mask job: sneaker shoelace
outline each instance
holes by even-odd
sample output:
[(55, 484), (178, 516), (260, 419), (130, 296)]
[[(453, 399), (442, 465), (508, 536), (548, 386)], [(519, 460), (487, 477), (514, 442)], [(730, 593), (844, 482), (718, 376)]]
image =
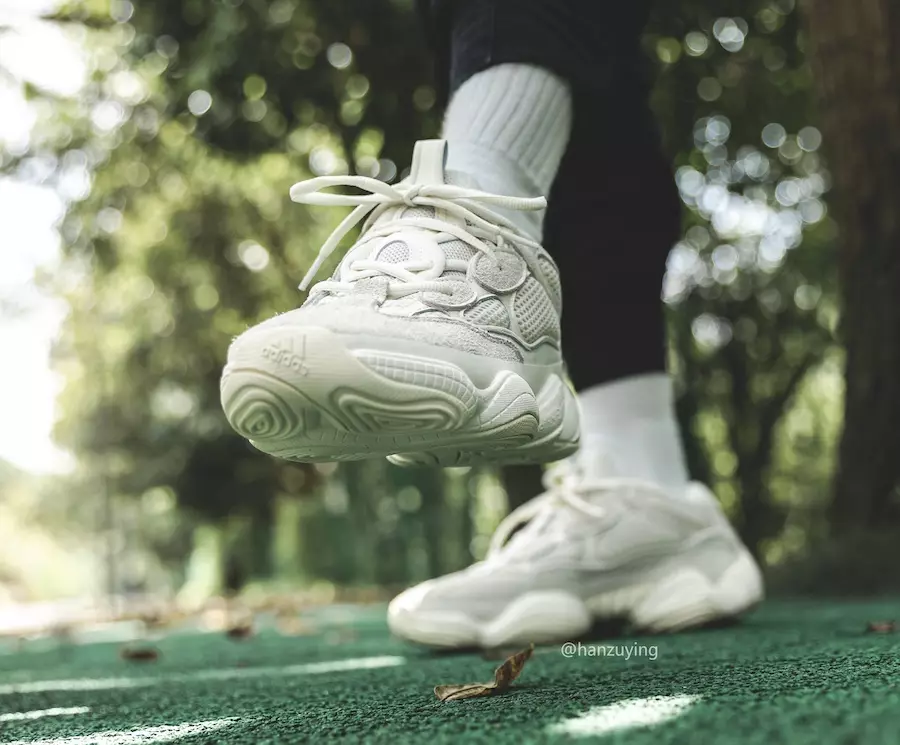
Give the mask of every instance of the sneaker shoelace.
[[(544, 197), (524, 198), (503, 196), (448, 184), (419, 185), (402, 183), (391, 185), (373, 178), (356, 176), (324, 176), (297, 183), (291, 187), (290, 196), (294, 202), (311, 205), (353, 207), (353, 211), (339, 224), (322, 246), (317, 257), (299, 287), (306, 290), (323, 264), (355, 226), (364, 220), (363, 236), (357, 245), (404, 230), (424, 230), (452, 236), (463, 241), (477, 251), (496, 259), (495, 251), (509, 243), (514, 247), (540, 248), (539, 244), (490, 207), (521, 211), (541, 210), (547, 206)], [(357, 280), (379, 276), (389, 276), (388, 296), (398, 298), (424, 291), (452, 294), (453, 290), (445, 282), (421, 279), (418, 273), (432, 268), (431, 262), (406, 262), (402, 265), (376, 260), (355, 260), (350, 267)], [(432, 217), (414, 216), (392, 218), (378, 223), (378, 218), (390, 208), (405, 207), (431, 207), (459, 219), (465, 227)], [(327, 279), (317, 284), (312, 292), (352, 292), (353, 283)], [(333, 187), (354, 187), (369, 193), (363, 194), (338, 194), (322, 192)]]
[(664, 495), (664, 490), (655, 483), (634, 478), (612, 477), (592, 478), (587, 476), (581, 468), (568, 461), (563, 461), (549, 469), (544, 476), (545, 493), (523, 504), (502, 520), (491, 539), (485, 561), (494, 563), (511, 558), (514, 552), (509, 550), (516, 543), (521, 546), (527, 545), (529, 539), (539, 535), (562, 510), (570, 510), (579, 515), (592, 519), (603, 518), (606, 514), (604, 507), (584, 497), (588, 493), (595, 497), (599, 493), (620, 490), (647, 490)]

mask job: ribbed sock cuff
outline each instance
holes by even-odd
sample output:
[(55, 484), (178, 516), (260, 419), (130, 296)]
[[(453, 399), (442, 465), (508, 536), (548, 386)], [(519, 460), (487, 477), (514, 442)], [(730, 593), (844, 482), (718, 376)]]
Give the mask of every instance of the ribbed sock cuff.
[(469, 144), (475, 148), (496, 151), (517, 169), (532, 192), (526, 196), (548, 195), (567, 144), (571, 128), (572, 114), (571, 96), (568, 85), (559, 77), (540, 67), (518, 64), (505, 64), (490, 68), (471, 77), (455, 93), (446, 112), (443, 137), (450, 143), (451, 154), (455, 142)]

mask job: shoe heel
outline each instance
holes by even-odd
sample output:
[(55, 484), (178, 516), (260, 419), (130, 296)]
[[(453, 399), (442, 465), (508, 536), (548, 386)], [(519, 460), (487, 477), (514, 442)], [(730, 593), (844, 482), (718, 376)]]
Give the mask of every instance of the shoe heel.
[(652, 632), (673, 631), (703, 624), (718, 619), (737, 616), (753, 607), (761, 601), (764, 593), (760, 570), (748, 552), (742, 547), (737, 557), (716, 581), (712, 581), (699, 570), (685, 567), (679, 569), (661, 579), (631, 611), (631, 620), (639, 628)]

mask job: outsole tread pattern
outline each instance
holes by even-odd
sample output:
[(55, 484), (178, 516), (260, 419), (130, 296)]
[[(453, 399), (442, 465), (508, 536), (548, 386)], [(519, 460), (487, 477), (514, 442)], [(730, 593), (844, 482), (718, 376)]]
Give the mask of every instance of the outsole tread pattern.
[[(560, 377), (552, 375), (537, 396), (524, 379), (510, 369), (498, 372), (489, 386), (480, 390), (460, 367), (443, 361), (372, 350), (352, 351), (343, 346), (338, 336), (324, 329), (275, 328), (258, 331), (247, 339), (239, 338), (230, 352), (221, 387), (223, 408), (232, 427), (261, 451), (289, 460), (309, 462), (351, 460), (384, 456), (401, 465), (454, 465), (484, 462), (541, 462), (565, 457), (577, 448), (577, 407)], [(561, 437), (566, 418), (576, 436)]]

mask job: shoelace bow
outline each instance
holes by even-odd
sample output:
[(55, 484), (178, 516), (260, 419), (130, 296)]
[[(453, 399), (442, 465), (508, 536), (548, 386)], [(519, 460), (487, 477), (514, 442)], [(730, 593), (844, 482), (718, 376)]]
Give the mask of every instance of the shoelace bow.
[(648, 490), (664, 495), (664, 490), (657, 484), (639, 479), (618, 477), (588, 478), (577, 466), (565, 461), (549, 469), (544, 476), (545, 493), (520, 506), (502, 520), (491, 539), (485, 560), (496, 560), (503, 555), (503, 549), (509, 545), (510, 538), (515, 531), (527, 523), (534, 525), (536, 529), (551, 519), (560, 508), (573, 510), (589, 518), (602, 518), (606, 513), (604, 507), (584, 498), (583, 494), (628, 489)]
[[(339, 224), (322, 246), (315, 261), (300, 284), (300, 290), (306, 290), (322, 265), (336, 249), (347, 234), (360, 222), (367, 218), (361, 242), (390, 235), (404, 229), (425, 230), (452, 235), (482, 253), (495, 258), (495, 247), (484, 241), (489, 240), (502, 247), (507, 242), (537, 249), (539, 244), (527, 236), (507, 219), (491, 210), (488, 206), (521, 211), (532, 211), (546, 208), (545, 198), (523, 198), (503, 196), (448, 184), (420, 185), (402, 183), (391, 185), (373, 178), (357, 176), (324, 176), (297, 183), (291, 187), (290, 196), (294, 202), (311, 205), (353, 207), (353, 211)], [(389, 276), (398, 281), (389, 283), (389, 293), (395, 298), (422, 291), (434, 291), (453, 294), (444, 282), (422, 281), (416, 272), (427, 270), (431, 264), (406, 262), (404, 266), (376, 260), (357, 260), (351, 267), (358, 279), (377, 276)], [(395, 218), (374, 226), (378, 218), (388, 209), (401, 206), (437, 208), (461, 220), (465, 227), (434, 218), (414, 216)], [(315, 291), (350, 291), (350, 283), (330, 280), (317, 283)], [(335, 194), (322, 191), (334, 187), (354, 187), (369, 193), (363, 194)]]

